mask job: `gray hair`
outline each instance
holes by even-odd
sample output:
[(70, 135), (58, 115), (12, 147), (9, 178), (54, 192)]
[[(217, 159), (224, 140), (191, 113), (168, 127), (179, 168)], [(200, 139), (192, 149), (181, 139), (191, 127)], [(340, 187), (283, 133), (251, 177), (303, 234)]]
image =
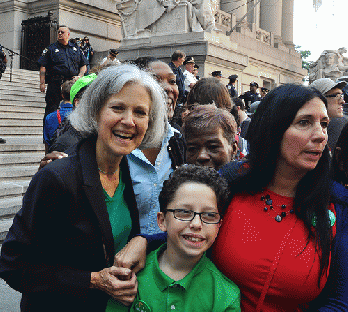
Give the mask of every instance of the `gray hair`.
[(167, 116), (165, 96), (164, 91), (158, 83), (150, 74), (140, 69), (133, 65), (127, 64), (123, 64), (106, 68), (100, 72), (98, 76), (91, 84), (84, 93), (76, 109), (69, 115), (69, 119), (73, 127), (80, 132), (84, 136), (86, 136), (98, 133), (98, 125), (97, 120), (101, 110), (112, 95), (116, 94), (128, 83), (135, 83), (145, 87), (148, 91), (152, 102), (150, 109), (148, 129), (140, 146), (141, 149), (160, 146), (165, 133), (167, 130)]

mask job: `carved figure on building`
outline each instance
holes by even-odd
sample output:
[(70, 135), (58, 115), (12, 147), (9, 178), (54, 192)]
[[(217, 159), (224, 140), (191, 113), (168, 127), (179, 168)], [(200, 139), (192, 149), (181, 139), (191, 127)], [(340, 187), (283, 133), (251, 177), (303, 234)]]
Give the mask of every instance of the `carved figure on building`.
[(342, 55), (347, 52), (347, 48), (341, 48), (337, 50), (324, 50), (321, 54), (317, 61), (313, 63), (309, 66), (309, 79), (310, 83), (317, 79), (324, 78), (330, 78), (334, 80), (348, 73), (348, 58)]
[[(151, 35), (177, 33), (181, 31), (183, 32), (210, 31), (215, 29), (215, 13), (218, 4), (218, 0), (122, 0), (116, 6), (121, 16), (122, 22), (122, 26), (123, 38), (132, 38), (147, 37)], [(175, 23), (179, 23), (179, 27), (175, 27)], [(184, 27), (186, 23), (188, 27)]]

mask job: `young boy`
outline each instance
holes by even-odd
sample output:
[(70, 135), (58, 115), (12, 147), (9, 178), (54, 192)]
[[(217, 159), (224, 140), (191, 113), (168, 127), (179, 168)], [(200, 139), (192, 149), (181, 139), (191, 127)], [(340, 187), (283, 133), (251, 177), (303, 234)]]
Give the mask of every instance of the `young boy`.
[(240, 311), (240, 292), (237, 286), (222, 274), (205, 255), (206, 250), (211, 247), (218, 233), (221, 222), (221, 212), (224, 206), (228, 195), (226, 183), (214, 169), (192, 165), (183, 165), (174, 171), (169, 180), (165, 182), (159, 198), (161, 212), (158, 213), (157, 222), (162, 231), (167, 232), (167, 242), (148, 256), (144, 270), (137, 274), (139, 284), (137, 297), (129, 311), (182, 311), (186, 312), (201, 311), (217, 312), (222, 311)]

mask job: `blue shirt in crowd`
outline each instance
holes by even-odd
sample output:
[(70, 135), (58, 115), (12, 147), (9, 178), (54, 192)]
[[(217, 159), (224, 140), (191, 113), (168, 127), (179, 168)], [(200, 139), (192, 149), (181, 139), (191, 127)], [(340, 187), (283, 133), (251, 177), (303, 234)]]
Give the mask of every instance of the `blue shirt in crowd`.
[(173, 170), (171, 166), (172, 164), (168, 151), (168, 142), (177, 130), (168, 124), (168, 131), (162, 142), (161, 150), (156, 159), (155, 165), (152, 165), (150, 161), (146, 158), (141, 150), (136, 149), (130, 154), (126, 156), (128, 161), (130, 173), (134, 190), (139, 213), (141, 234), (154, 234), (162, 232), (157, 225), (157, 214), (160, 210), (158, 198), (161, 190), (163, 186), (163, 182), (169, 178), (169, 176)]

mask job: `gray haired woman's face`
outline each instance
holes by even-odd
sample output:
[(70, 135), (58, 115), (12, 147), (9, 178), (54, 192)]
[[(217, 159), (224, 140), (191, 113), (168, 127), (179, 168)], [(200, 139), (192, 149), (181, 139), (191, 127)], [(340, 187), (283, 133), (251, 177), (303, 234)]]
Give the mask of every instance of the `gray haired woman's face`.
[(118, 93), (111, 96), (107, 101), (101, 110), (97, 120), (98, 126), (98, 134), (97, 145), (107, 154), (111, 154), (115, 156), (123, 156), (129, 154), (140, 145), (148, 128), (150, 110), (152, 104), (150, 95), (147, 89), (139, 84), (129, 83), (124, 86)]

